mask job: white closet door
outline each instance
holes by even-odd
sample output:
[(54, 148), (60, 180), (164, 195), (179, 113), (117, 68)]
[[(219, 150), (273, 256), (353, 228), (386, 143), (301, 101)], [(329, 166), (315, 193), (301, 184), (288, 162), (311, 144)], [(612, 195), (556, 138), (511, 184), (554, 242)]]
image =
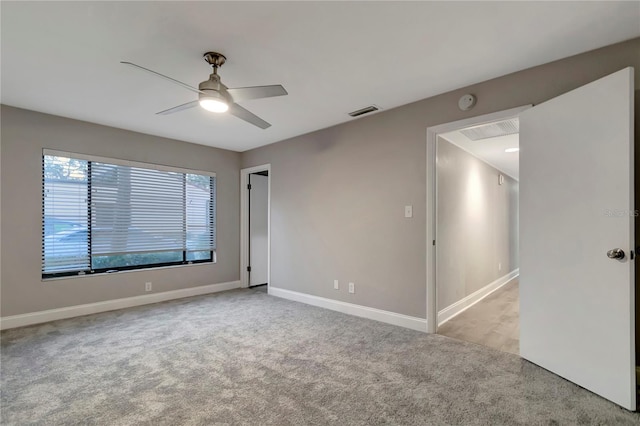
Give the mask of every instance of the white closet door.
[(268, 280), (267, 255), (268, 245), (268, 181), (269, 177), (257, 174), (250, 174), (249, 177), (251, 188), (249, 192), (249, 215), (250, 254), (249, 265), (251, 268), (249, 275), (249, 286), (266, 284)]

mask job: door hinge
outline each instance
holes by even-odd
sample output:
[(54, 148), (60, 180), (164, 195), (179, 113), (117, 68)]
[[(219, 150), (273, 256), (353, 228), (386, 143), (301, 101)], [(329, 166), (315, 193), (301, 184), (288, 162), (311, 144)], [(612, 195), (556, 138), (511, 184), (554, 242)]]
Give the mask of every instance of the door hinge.
[(251, 266), (248, 266), (247, 269), (248, 272), (251, 272)]
[(635, 256), (635, 254), (633, 250), (630, 250), (630, 259), (633, 260)]
[(252, 189), (251, 184), (248, 184), (247, 187), (248, 190), (251, 190)]
[(436, 240), (433, 240), (432, 243), (433, 246), (437, 245), (436, 244)]

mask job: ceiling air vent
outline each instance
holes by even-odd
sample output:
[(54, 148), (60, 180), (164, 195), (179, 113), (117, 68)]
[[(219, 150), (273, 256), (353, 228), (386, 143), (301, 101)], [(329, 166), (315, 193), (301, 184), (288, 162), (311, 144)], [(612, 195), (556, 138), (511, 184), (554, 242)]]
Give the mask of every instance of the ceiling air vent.
[(460, 130), (460, 132), (470, 139), (474, 141), (490, 138), (509, 135), (519, 133), (519, 118), (514, 118), (508, 120), (486, 124)]
[(367, 107), (348, 113), (352, 117), (356, 117), (379, 110), (380, 108), (374, 105), (372, 105)]

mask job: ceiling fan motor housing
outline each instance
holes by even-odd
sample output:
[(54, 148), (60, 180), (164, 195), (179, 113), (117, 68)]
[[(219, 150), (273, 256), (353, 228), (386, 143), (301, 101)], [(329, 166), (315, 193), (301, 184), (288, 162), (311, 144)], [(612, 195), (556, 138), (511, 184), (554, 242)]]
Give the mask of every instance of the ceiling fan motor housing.
[(220, 100), (229, 103), (234, 102), (230, 95), (226, 92), (226, 88), (220, 81), (220, 77), (216, 74), (211, 74), (209, 79), (200, 83), (199, 86), (199, 90), (207, 94), (199, 93), (199, 99), (207, 98), (211, 98)]

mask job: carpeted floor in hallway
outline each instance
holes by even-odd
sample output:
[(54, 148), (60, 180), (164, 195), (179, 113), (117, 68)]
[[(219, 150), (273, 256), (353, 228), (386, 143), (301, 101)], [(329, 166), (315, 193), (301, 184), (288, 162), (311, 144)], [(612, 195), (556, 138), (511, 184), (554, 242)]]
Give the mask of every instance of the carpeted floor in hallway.
[(519, 355), (519, 279), (516, 278), (488, 296), (459, 314), (442, 325), (438, 327), (438, 334), (483, 345), (492, 348)]
[(640, 424), (639, 417), (514, 355), (437, 335), (430, 335), (272, 297), (256, 290), (237, 290), (71, 319), (1, 332), (1, 424), (6, 425), (38, 424), (147, 425), (367, 425), (386, 424), (401, 425)]

